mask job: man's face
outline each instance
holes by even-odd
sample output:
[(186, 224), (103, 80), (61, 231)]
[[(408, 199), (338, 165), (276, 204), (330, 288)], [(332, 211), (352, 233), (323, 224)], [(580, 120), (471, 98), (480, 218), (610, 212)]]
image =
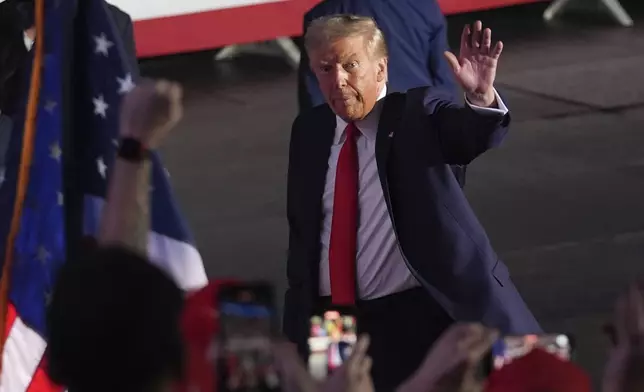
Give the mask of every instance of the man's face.
[(356, 121), (364, 118), (373, 108), (376, 102), (380, 91), (386, 80), (387, 70), (387, 59), (370, 55), (363, 36), (353, 36), (331, 42), (313, 51), (310, 55), (310, 61), (311, 67), (317, 78), (322, 92), (327, 102), (336, 114), (347, 122)]

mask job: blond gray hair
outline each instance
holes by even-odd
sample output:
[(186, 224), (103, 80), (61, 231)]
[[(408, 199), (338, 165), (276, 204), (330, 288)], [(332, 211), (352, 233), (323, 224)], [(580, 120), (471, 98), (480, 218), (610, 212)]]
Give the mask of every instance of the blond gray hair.
[(379, 58), (388, 57), (388, 51), (384, 35), (377, 25), (373, 18), (369, 17), (346, 14), (339, 14), (319, 18), (314, 20), (309, 26), (304, 37), (304, 44), (306, 49), (309, 53), (338, 40), (346, 38), (360, 36), (364, 37), (367, 47), (368, 53), (372, 56)]

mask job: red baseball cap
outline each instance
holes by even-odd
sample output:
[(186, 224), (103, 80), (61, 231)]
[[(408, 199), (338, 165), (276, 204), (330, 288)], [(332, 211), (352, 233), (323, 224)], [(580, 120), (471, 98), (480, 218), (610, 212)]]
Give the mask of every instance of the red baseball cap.
[(590, 379), (586, 372), (574, 363), (566, 361), (541, 349), (534, 349), (528, 354), (516, 360), (497, 371), (492, 372), (487, 381), (485, 392), (591, 392), (592, 388)]

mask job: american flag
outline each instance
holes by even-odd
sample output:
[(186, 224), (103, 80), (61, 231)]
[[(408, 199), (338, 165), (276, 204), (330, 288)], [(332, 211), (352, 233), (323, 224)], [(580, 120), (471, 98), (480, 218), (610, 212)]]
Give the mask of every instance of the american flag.
[[(66, 258), (66, 249), (62, 159), (65, 153), (63, 143), (64, 124), (79, 124), (84, 136), (74, 142), (81, 153), (77, 164), (84, 188), (83, 230), (86, 235), (96, 235), (105, 198), (110, 170), (116, 151), (119, 107), (123, 96), (135, 86), (135, 74), (124, 61), (123, 44), (104, 0), (45, 0), (44, 34), (38, 33), (44, 47), (32, 162), (22, 162), (23, 168), (30, 163), (29, 176), (18, 232), (14, 242), (13, 264), (4, 279), (9, 279), (9, 295), (0, 379), (0, 392), (36, 391), (40, 392), (59, 391), (63, 388), (52, 385), (44, 373), (43, 356), (46, 346), (45, 311), (57, 271)], [(168, 178), (158, 156), (153, 155), (151, 232), (149, 238), (149, 256), (152, 261), (174, 277), (180, 287), (190, 291), (205, 286), (207, 280), (201, 257), (193, 244), (191, 237), (171, 194)], [(18, 164), (23, 142), (21, 134), (17, 131), (11, 141), (5, 179), (0, 189), (0, 257), (4, 257), (8, 227), (8, 217), (12, 217), (18, 186)], [(74, 63), (75, 84), (79, 87), (70, 108), (65, 107), (63, 77), (63, 66)], [(77, 7), (78, 11), (74, 42), (76, 49), (72, 63), (63, 56), (67, 44), (64, 25)], [(65, 121), (64, 115), (74, 115), (73, 121)], [(21, 120), (18, 115), (16, 123), (22, 124)]]

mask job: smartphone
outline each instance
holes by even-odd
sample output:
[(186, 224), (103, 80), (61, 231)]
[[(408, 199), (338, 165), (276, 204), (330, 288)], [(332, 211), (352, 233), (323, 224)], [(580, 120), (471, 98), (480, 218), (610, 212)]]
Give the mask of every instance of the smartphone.
[(572, 360), (573, 352), (573, 344), (571, 336), (566, 334), (548, 334), (544, 335), (507, 336), (500, 339), (493, 345), (491, 352), (486, 365), (487, 373), (497, 370), (526, 355), (535, 348), (539, 348), (555, 355), (564, 360), (568, 361)]
[(311, 316), (310, 321), (310, 329), (308, 341), (309, 352), (308, 365), (311, 375), (318, 380), (322, 380), (328, 377), (333, 371), (341, 366), (348, 359), (357, 340), (357, 318), (354, 310), (347, 307), (335, 307), (326, 309)]
[(271, 341), (276, 331), (276, 322), (273, 292), (272, 285), (261, 282), (248, 284), (231, 284), (220, 289), (217, 296), (217, 307), (219, 315), (220, 329), (218, 338), (217, 369), (217, 379), (218, 391), (235, 392), (272, 392), (281, 391), (279, 374), (273, 359), (271, 348)]

